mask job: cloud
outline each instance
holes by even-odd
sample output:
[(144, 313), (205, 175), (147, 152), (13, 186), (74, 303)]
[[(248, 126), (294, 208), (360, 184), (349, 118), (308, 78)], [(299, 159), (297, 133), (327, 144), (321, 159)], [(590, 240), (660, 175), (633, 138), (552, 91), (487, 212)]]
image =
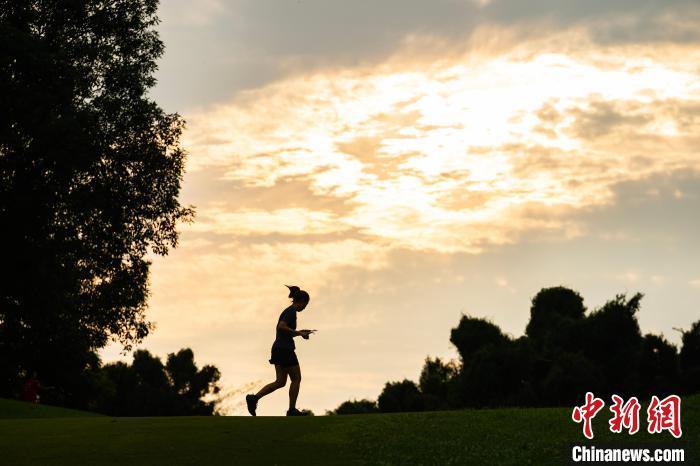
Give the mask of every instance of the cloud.
[(648, 106), (634, 101), (628, 102), (599, 100), (594, 98), (586, 102), (586, 109), (574, 108), (569, 115), (575, 123), (571, 126), (576, 137), (590, 140), (605, 136), (616, 131), (627, 130), (627, 132), (643, 130), (647, 124), (654, 120), (654, 115), (648, 112)]
[(202, 27), (210, 25), (216, 20), (218, 15), (226, 10), (223, 0), (169, 0), (161, 5), (160, 14), (161, 20), (167, 22), (168, 24), (183, 27)]
[(624, 273), (616, 275), (614, 278), (617, 280), (629, 283), (630, 284), (636, 284), (640, 281), (642, 277), (637, 272), (631, 271), (629, 271)]
[(197, 222), (188, 229), (195, 232), (211, 232), (224, 235), (266, 235), (271, 234), (294, 235), (316, 235), (342, 232), (350, 228), (340, 224), (332, 213), (311, 210), (303, 208), (293, 208), (269, 210), (252, 210), (248, 209), (231, 212), (219, 207), (213, 207), (199, 211)]
[[(512, 243), (529, 231), (553, 232), (566, 239), (586, 233), (584, 226), (572, 220), (571, 212), (614, 203), (614, 185), (680, 169), (700, 169), (695, 150), (698, 140), (700, 94), (696, 87), (697, 71), (687, 64), (700, 56), (699, 49), (667, 44), (650, 52), (647, 46), (596, 47), (581, 34), (557, 39), (558, 52), (540, 41), (524, 43), (516, 50), (492, 56), (468, 54), (437, 61), (428, 66), (396, 57), (382, 67), (333, 69), (292, 78), (241, 94), (226, 104), (191, 114), (184, 142), (191, 155), (188, 164), (190, 171), (216, 170), (221, 174), (217, 183), (236, 185), (236, 195), (212, 205), (200, 205), (201, 217), (193, 231), (241, 235), (315, 235), (342, 234), (344, 238), (401, 248), (442, 252), (479, 252), (489, 247)], [(235, 200), (241, 196), (255, 203), (248, 190), (279, 200), (282, 206), (258, 203), (257, 209)]]
[(598, 43), (648, 42), (652, 41), (669, 42), (699, 41), (698, 28), (692, 27), (693, 19), (697, 19), (700, 12), (700, 6), (694, 0), (673, 0), (661, 2), (653, 0), (613, 0), (601, 2), (597, 1), (563, 0), (541, 0), (534, 2), (522, 2), (518, 0), (494, 0), (480, 10), (482, 21), (492, 21), (504, 24), (512, 24), (522, 22), (538, 22), (551, 31), (561, 30), (573, 26), (583, 26), (590, 30), (592, 36)]
[(572, 0), (543, 0), (535, 2), (524, 2), (517, 0), (474, 1), (438, 0), (427, 3), (421, 0), (386, 0), (379, 2), (364, 0), (353, 2), (338, 0), (305, 0), (297, 2), (241, 0), (233, 3), (231, 8), (241, 17), (239, 30), (232, 31), (235, 37), (276, 56), (319, 57), (348, 65), (347, 60), (361, 61), (386, 56), (395, 51), (405, 38), (412, 35), (441, 37), (451, 42), (465, 41), (477, 27), (492, 25), (504, 26), (540, 24), (540, 33), (555, 33), (573, 26), (583, 26), (591, 29), (594, 38), (610, 42), (644, 40), (698, 40), (697, 28), (693, 28), (691, 18), (697, 18), (700, 8), (693, 0), (676, 0), (660, 2), (652, 0), (615, 0), (603, 2)]
[(332, 0), (269, 1), (245, 0), (184, 2), (176, 0), (162, 3), (160, 31), (166, 44), (166, 54), (160, 65), (159, 80), (154, 96), (169, 108), (183, 111), (222, 101), (243, 90), (253, 89), (274, 81), (332, 67), (348, 68), (379, 65), (408, 46), (415, 55), (450, 55), (474, 43), (513, 49), (526, 40), (551, 38), (565, 32), (585, 31), (594, 42), (605, 45), (662, 43), (697, 44), (700, 39), (697, 25), (700, 20), (700, 4), (691, 0), (654, 1), (618, 0), (602, 2), (577, 0), (524, 2), (520, 0), (495, 0), (488, 2), (465, 0), (385, 0), (381, 2)]
[(669, 278), (663, 275), (651, 275), (650, 280), (653, 284), (659, 286), (664, 285), (669, 282)]

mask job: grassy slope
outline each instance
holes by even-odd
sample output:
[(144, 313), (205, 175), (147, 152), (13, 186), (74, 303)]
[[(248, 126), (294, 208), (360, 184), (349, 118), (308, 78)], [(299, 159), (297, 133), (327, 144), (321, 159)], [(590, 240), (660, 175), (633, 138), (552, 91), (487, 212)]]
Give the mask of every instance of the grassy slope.
[(44, 405), (33, 404), (20, 401), (5, 399), (0, 399), (0, 419), (15, 418), (50, 418), (98, 416), (98, 414), (94, 413)]
[[(310, 418), (239, 417), (221, 418), (126, 418), (88, 417), (0, 420), (0, 463), (13, 465), (124, 464), (130, 465), (265, 464), (529, 464), (566, 464), (567, 445), (585, 443), (580, 427), (570, 420), (570, 408), (558, 409), (503, 409), (381, 415), (320, 417)], [(700, 396), (684, 399), (682, 411), (684, 435), (681, 443), (686, 445), (686, 464), (696, 464), (700, 454)], [(668, 434), (651, 436), (645, 433), (632, 436), (610, 433), (607, 428), (608, 408), (595, 418), (596, 441), (614, 441), (632, 444), (649, 440), (669, 446), (680, 445)]]

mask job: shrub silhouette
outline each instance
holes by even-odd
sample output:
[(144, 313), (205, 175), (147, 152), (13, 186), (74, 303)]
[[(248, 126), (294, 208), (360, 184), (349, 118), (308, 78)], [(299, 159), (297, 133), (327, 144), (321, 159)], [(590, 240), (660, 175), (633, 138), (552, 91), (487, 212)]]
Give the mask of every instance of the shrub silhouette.
[(121, 362), (107, 364), (102, 369), (103, 384), (94, 406), (96, 411), (115, 416), (157, 416), (180, 415), (211, 415), (215, 413), (216, 401), (202, 401), (205, 396), (219, 392), (218, 381), (220, 377), (219, 371), (213, 366), (208, 365), (199, 370), (194, 363), (191, 349), (183, 349), (176, 353), (169, 354), (165, 365), (156, 357), (144, 350), (135, 351), (131, 365)]
[(700, 321), (696, 321), (692, 326), (690, 330), (683, 333), (682, 340), (682, 347), (680, 353), (680, 364), (683, 374), (683, 385), (686, 392), (695, 392), (700, 391)]
[(654, 395), (665, 397), (678, 389), (680, 372), (678, 352), (676, 347), (668, 342), (661, 336), (648, 334), (643, 337), (640, 359), (640, 364), (639, 369), (641, 394), (647, 397)]
[(460, 397), (463, 405), (472, 407), (531, 404), (532, 400), (531, 385), (532, 360), (528, 340), (522, 339), (517, 341), (505, 340), (500, 343), (487, 345), (475, 352), (471, 358), (464, 363), (459, 379)]
[(562, 352), (554, 357), (548, 370), (544, 376), (539, 382), (538, 396), (540, 405), (561, 406), (570, 406), (579, 401), (586, 390), (595, 393), (599, 393), (604, 384), (600, 366), (587, 358), (581, 353)]
[(530, 319), (525, 332), (532, 342), (547, 351), (557, 351), (561, 349), (576, 350), (578, 324), (584, 319), (585, 308), (582, 297), (576, 292), (561, 286), (549, 288), (544, 288), (533, 297), (531, 302)]
[(409, 380), (404, 380), (400, 382), (388, 382), (379, 396), (377, 402), (379, 410), (386, 413), (390, 412), (421, 411), (424, 409), (423, 400), (419, 389), (415, 383)]
[(583, 353), (588, 359), (601, 368), (603, 383), (601, 387), (603, 395), (609, 395), (614, 392), (620, 395), (632, 395), (638, 392), (640, 376), (639, 372), (641, 359), (642, 339), (641, 333), (636, 316), (643, 295), (638, 293), (628, 300), (624, 294), (618, 295), (603, 306), (589, 315), (585, 320), (582, 330)]
[(503, 334), (498, 326), (484, 319), (467, 316), (463, 315), (457, 327), (451, 330), (450, 341), (457, 349), (461, 357), (463, 362), (468, 361), (475, 352), (484, 347), (490, 345), (496, 345), (505, 342), (506, 338)]
[[(637, 319), (643, 296), (640, 292), (629, 298), (624, 294), (617, 295), (602, 306), (587, 314), (582, 297), (576, 291), (560, 286), (541, 289), (531, 300), (530, 316), (525, 335), (515, 340), (505, 335), (498, 326), (484, 319), (462, 315), (456, 327), (451, 330), (450, 337), (460, 356), (459, 362), (426, 358), (419, 380), (419, 386), (408, 380), (386, 384), (378, 399), (379, 410), (385, 412), (450, 409), (467, 407), (508, 406), (571, 406), (579, 402), (587, 390), (604, 397), (614, 393), (624, 397), (635, 396), (641, 399), (654, 395), (662, 397), (674, 393), (692, 393), (700, 391), (700, 321), (694, 323), (689, 331), (683, 332), (681, 353), (662, 336), (651, 334), (642, 335)], [(345, 411), (354, 406), (347, 401), (341, 405)], [(365, 407), (374, 403), (364, 399)]]
[(455, 379), (459, 371), (458, 365), (452, 362), (445, 363), (439, 358), (432, 359), (427, 357), (419, 378), (419, 385), (420, 391), (423, 397), (423, 402), (425, 410), (435, 410), (448, 409), (450, 405), (454, 390), (452, 388), (456, 380)]
[(380, 412), (376, 402), (365, 399), (361, 400), (353, 400), (344, 402), (335, 410), (329, 413), (330, 414), (344, 415), (355, 414), (367, 414)]

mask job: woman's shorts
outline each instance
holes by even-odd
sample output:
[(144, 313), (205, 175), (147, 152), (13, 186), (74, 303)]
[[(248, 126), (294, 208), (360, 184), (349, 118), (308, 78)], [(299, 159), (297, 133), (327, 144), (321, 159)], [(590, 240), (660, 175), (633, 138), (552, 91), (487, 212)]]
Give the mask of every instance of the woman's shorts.
[(279, 365), (283, 367), (289, 367), (298, 366), (299, 362), (295, 353), (294, 349), (282, 348), (276, 348), (272, 347), (271, 353), (270, 364)]

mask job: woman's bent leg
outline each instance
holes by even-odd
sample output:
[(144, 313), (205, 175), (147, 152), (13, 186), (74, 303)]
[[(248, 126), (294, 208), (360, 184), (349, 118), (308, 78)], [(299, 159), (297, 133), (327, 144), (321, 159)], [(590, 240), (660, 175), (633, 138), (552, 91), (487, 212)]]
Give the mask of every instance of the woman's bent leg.
[(276, 390), (285, 386), (287, 377), (287, 369), (279, 365), (275, 365), (276, 375), (276, 380), (268, 384), (261, 389), (255, 396), (258, 400), (259, 399)]

